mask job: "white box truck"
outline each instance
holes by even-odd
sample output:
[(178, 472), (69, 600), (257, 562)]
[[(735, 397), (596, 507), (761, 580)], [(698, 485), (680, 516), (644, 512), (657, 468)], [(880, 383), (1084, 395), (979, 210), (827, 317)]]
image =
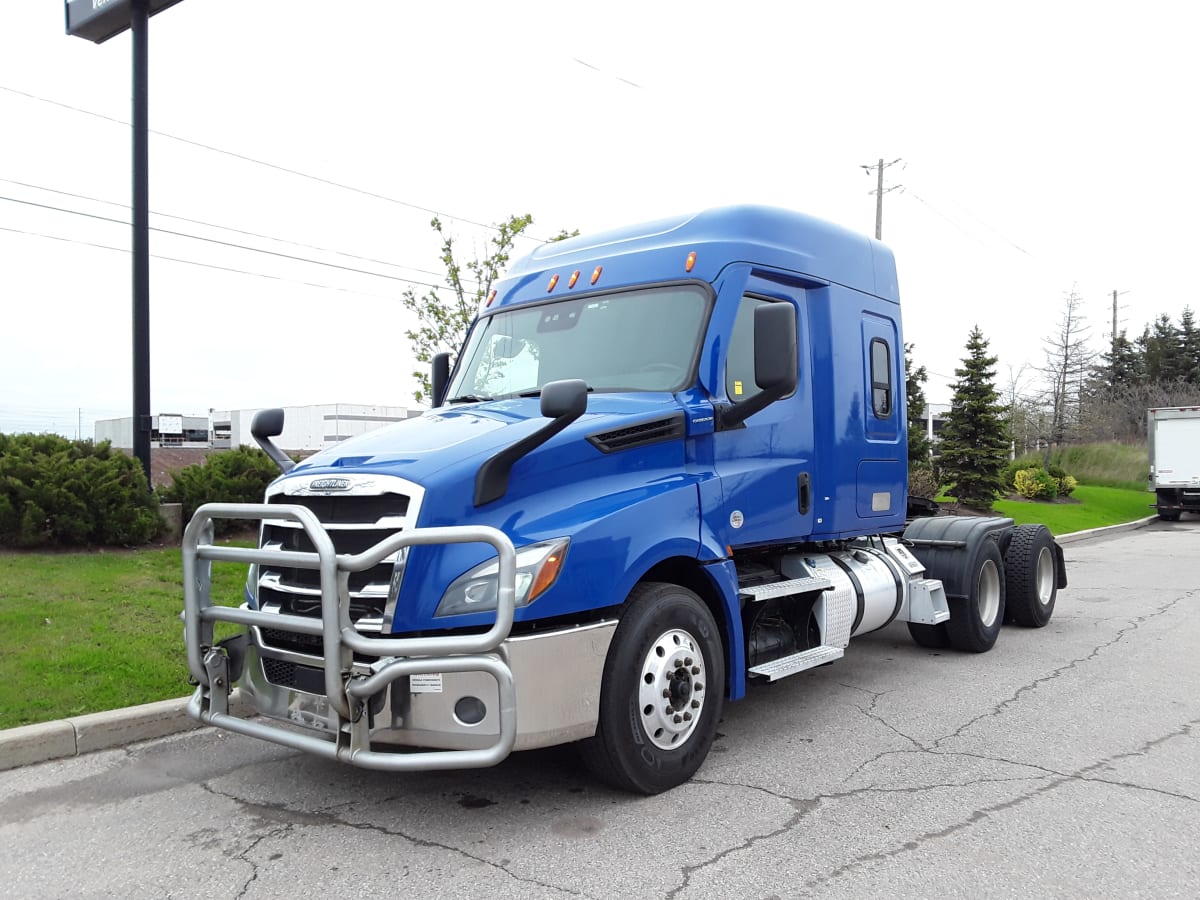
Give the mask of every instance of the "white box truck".
[(1184, 511), (1200, 513), (1200, 407), (1149, 408), (1147, 418), (1150, 464), (1148, 490), (1156, 493), (1154, 506), (1160, 519), (1176, 522)]

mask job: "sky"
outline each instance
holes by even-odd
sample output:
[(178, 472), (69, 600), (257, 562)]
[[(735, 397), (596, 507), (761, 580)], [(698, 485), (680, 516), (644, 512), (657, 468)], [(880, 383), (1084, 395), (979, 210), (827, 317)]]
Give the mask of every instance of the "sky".
[[(438, 243), (428, 224), (436, 211), (467, 254), (485, 251), (491, 224), (523, 212), (535, 218), (517, 253), (562, 230), (595, 231), (736, 202), (797, 209), (870, 235), (875, 227), (874, 175), (861, 167), (887, 160), (882, 237), (897, 255), (906, 339), (930, 374), (928, 400), (947, 403), (969, 332), (977, 324), (998, 357), (997, 383), (1032, 393), (1069, 291), (1077, 292), (1096, 351), (1111, 339), (1113, 291), (1118, 291), (1119, 327), (1136, 336), (1156, 316), (1198, 307), (1191, 280), (1200, 182), (1195, 176), (1199, 6), (1183, 2), (769, 2), (445, 3), (183, 0), (150, 23), (151, 411), (156, 414), (329, 403), (412, 406), (414, 357), (403, 333), (413, 325), (397, 298), (409, 284), (441, 283)], [(0, 22), (0, 432), (49, 431), (91, 438), (95, 419), (128, 416), (132, 409), (130, 203), (131, 38), (128, 32), (99, 45), (65, 34), (62, 2), (2, 0)]]

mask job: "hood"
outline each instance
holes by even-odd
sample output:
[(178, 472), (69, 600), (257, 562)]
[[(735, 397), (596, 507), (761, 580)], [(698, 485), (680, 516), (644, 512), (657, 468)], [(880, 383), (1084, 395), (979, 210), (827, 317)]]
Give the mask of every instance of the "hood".
[[(541, 416), (538, 398), (518, 398), (440, 407), (422, 415), (347, 440), (307, 458), (289, 471), (288, 476), (350, 469), (384, 472), (427, 486), (446, 470), (453, 470), (454, 477), (471, 476), (488, 457), (548, 424), (551, 420)], [(681, 407), (673, 395), (666, 393), (589, 394), (587, 412), (539, 450), (575, 443), (579, 445), (571, 460), (578, 454), (594, 455), (598, 452), (583, 439), (588, 435), (609, 431), (633, 423), (679, 412)]]

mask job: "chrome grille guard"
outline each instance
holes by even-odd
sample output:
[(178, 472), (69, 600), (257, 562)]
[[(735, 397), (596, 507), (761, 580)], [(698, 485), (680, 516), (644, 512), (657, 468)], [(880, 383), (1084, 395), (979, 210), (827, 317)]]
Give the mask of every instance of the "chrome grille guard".
[[(460, 526), (414, 529), (393, 534), (361, 553), (339, 555), (314, 512), (300, 505), (209, 503), (198, 508), (185, 530), (182, 545), (185, 639), (189, 669), (198, 686), (187, 708), (190, 715), (204, 723), (371, 769), (391, 771), (415, 771), (492, 766), (510, 754), (516, 737), (516, 700), (512, 672), (497, 648), (508, 636), (513, 622), (516, 572), (514, 547), (505, 533), (489, 526)], [(358, 632), (349, 618), (349, 575), (369, 568), (406, 545), (489, 543), (499, 554), (498, 601), (494, 624), (483, 634), (412, 638), (367, 638)], [(214, 623), (220, 621), (321, 636), (326, 696), (339, 724), (331, 739), (230, 715), (228, 708), (230, 658), (226, 650), (213, 642)], [(365, 707), (370, 697), (405, 675), (441, 672), (483, 672), (493, 676), (499, 689), (498, 734), (495, 744), (479, 749), (395, 753), (372, 750)], [(213, 561), (285, 565), (320, 571), (321, 619), (217, 605), (211, 599), (211, 565)], [(227, 547), (212, 544), (214, 519), (290, 519), (302, 525), (316, 552)], [(353, 653), (379, 657), (369, 676), (352, 672)]]

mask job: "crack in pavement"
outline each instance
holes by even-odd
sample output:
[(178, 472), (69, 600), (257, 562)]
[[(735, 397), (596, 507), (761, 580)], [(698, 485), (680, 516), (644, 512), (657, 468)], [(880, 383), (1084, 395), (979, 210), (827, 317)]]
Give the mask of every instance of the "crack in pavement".
[(963, 783), (958, 782), (931, 784), (909, 787), (885, 788), (869, 786), (848, 791), (819, 795), (809, 798), (800, 798), (755, 785), (692, 777), (690, 784), (704, 784), (735, 788), (761, 793), (790, 804), (794, 811), (787, 821), (778, 827), (763, 833), (752, 835), (739, 844), (727, 848), (701, 863), (681, 868), (682, 883), (663, 896), (672, 899), (689, 887), (693, 875), (722, 861), (730, 855), (787, 832), (820, 806), (822, 802), (849, 799), (865, 794), (915, 794), (943, 788), (959, 788), (975, 784), (1036, 781), (1048, 776), (1039, 776), (1034, 778), (1025, 777), (976, 779)]
[[(723, 850), (701, 863), (681, 868), (682, 882), (664, 896), (672, 899), (688, 888), (697, 873), (720, 862), (729, 856), (787, 832), (825, 801), (851, 800), (869, 794), (917, 794), (942, 789), (951, 789), (1010, 782), (1044, 782), (1025, 794), (972, 812), (966, 819), (936, 831), (927, 832), (892, 849), (859, 856), (827, 874), (810, 880), (803, 887), (814, 888), (868, 863), (890, 859), (919, 848), (923, 845), (969, 828), (993, 814), (1013, 808), (1042, 794), (1067, 784), (1094, 783), (1153, 793), (1188, 802), (1200, 803), (1200, 797), (1139, 784), (1100, 777), (1092, 774), (1120, 759), (1143, 756), (1155, 747), (1179, 737), (1192, 737), (1200, 718), (1185, 723), (1172, 731), (1149, 740), (1133, 749), (1114, 754), (1073, 772), (1063, 772), (1035, 764), (975, 753), (936, 750), (918, 745), (915, 750), (890, 751), (880, 755), (917, 753), (946, 757), (961, 756), (1039, 771), (1040, 775), (997, 778), (976, 778), (961, 782), (942, 782), (906, 787), (882, 787), (873, 785), (806, 798), (800, 798), (754, 785), (710, 779), (693, 778), (691, 783), (716, 785), (753, 791), (790, 803), (795, 811), (782, 825), (769, 831), (753, 835), (736, 845)], [(855, 688), (869, 694), (874, 692)]]
[[(1048, 773), (1040, 777), (1053, 779), (1027, 793), (1003, 802), (974, 811), (965, 819), (937, 831), (927, 832), (895, 848), (856, 857), (828, 874), (806, 882), (804, 887), (815, 888), (868, 863), (890, 859), (918, 849), (925, 844), (951, 835), (971, 827), (995, 813), (1011, 809), (1063, 785), (1075, 783), (1098, 783), (1168, 796), (1177, 799), (1200, 804), (1200, 798), (1134, 783), (1096, 777), (1089, 774), (1120, 759), (1145, 755), (1151, 749), (1177, 737), (1192, 737), (1200, 718), (1185, 723), (1171, 732), (1149, 740), (1134, 749), (1117, 753), (1070, 773), (1062, 773), (1040, 766), (978, 754), (958, 754), (932, 750), (925, 751), (937, 755), (961, 755), (1019, 766), (1028, 766)], [(1037, 779), (980, 779), (967, 784), (978, 784), (1004, 780), (1041, 780)], [(846, 793), (846, 797), (873, 790), (869, 787)], [(904, 791), (895, 789), (889, 792)]]
[(1126, 636), (1135, 632), (1146, 622), (1164, 614), (1176, 605), (1192, 597), (1197, 592), (1188, 591), (1150, 613), (1128, 620), (1129, 624), (1119, 630), (1111, 640), (1097, 646), (1086, 656), (1073, 660), (1048, 674), (1020, 687), (1012, 696), (1000, 702), (989, 711), (974, 718), (957, 728), (954, 732), (934, 740), (927, 749), (934, 749), (943, 743), (957, 737), (977, 723), (986, 719), (1000, 715), (1006, 708), (1014, 704), (1024, 694), (1035, 689), (1084, 663), (1092, 661), (1102, 652), (1123, 640)]
[[(392, 837), (399, 837), (418, 847), (442, 850), (459, 855), (497, 870), (519, 883), (537, 886), (569, 895), (593, 899), (589, 894), (532, 878), (521, 877), (503, 865), (471, 853), (459, 847), (411, 835), (399, 830), (364, 822), (352, 822), (326, 811), (309, 812), (288, 807), (282, 804), (266, 804), (249, 801), (235, 795), (218, 790), (207, 783), (202, 783), (199, 787), (211, 794), (231, 801), (250, 814), (267, 819), (285, 817), (282, 821), (287, 831), (297, 825), (332, 825), (373, 832)], [(258, 875), (257, 865), (248, 860), (254, 868), (254, 874), (246, 883), (241, 896)], [(274, 834), (266, 833), (258, 837), (254, 844), (243, 853), (247, 853), (262, 840)]]

